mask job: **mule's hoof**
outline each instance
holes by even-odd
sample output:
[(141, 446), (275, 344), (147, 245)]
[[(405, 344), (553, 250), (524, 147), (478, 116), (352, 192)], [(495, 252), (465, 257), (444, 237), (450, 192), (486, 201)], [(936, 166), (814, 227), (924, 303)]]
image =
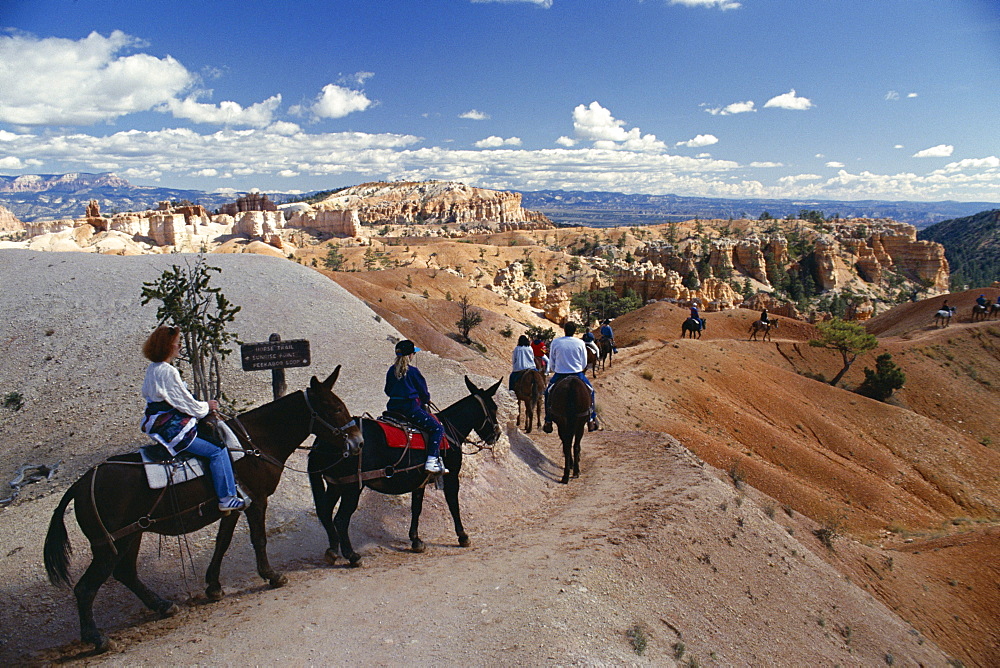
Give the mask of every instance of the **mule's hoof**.
[(338, 552), (333, 548), (328, 548), (324, 554), (324, 559), (328, 565), (335, 565), (338, 557)]
[(560, 481), (561, 484), (568, 484), (569, 480), (569, 476), (564, 476)]
[(469, 547), (471, 542), (467, 535), (459, 536), (459, 547)]
[(426, 548), (425, 544), (421, 540), (416, 540), (411, 543), (411, 550), (415, 553), (421, 553), (425, 552)]
[(100, 654), (109, 651), (117, 650), (117, 644), (102, 633), (98, 633), (96, 636), (92, 636), (80, 639), (85, 643), (94, 646), (94, 654)]
[(172, 617), (176, 615), (180, 612), (180, 608), (175, 603), (171, 603), (168, 607), (158, 613), (165, 618)]
[(206, 588), (205, 592), (206, 596), (209, 601), (218, 601), (222, 599), (224, 595), (224, 592), (220, 585), (220, 587), (212, 587)]
[(283, 574), (276, 574), (268, 579), (269, 585), (272, 588), (279, 588), (285, 586), (288, 582), (288, 578)]
[(348, 559), (348, 564), (350, 568), (357, 568), (362, 566), (362, 562), (361, 555), (356, 553), (351, 555)]

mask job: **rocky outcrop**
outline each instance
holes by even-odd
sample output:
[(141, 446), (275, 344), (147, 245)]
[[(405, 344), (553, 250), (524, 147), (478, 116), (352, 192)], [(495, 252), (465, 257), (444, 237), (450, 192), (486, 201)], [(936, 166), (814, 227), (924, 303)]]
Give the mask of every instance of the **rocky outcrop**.
[(544, 283), (524, 277), (524, 265), (520, 262), (514, 262), (499, 270), (494, 279), (490, 289), (510, 299), (529, 304), (535, 308), (546, 310), (548, 303), (548, 292)]
[(284, 227), (284, 219), (282, 214), (275, 209), (270, 211), (258, 210), (249, 210), (236, 214), (233, 226), (233, 233), (245, 236), (256, 240), (260, 240), (276, 248), (282, 248), (282, 241), (278, 231)]
[(570, 299), (570, 295), (563, 290), (556, 289), (548, 292), (544, 308), (544, 317), (551, 322), (562, 325), (568, 321), (571, 309)]
[(713, 311), (733, 308), (742, 302), (742, 298), (724, 279), (711, 277), (702, 281), (698, 288), (694, 289), (683, 286), (683, 277), (677, 272), (647, 261), (630, 263), (618, 263), (614, 265), (614, 286), (616, 293), (622, 294), (627, 290), (632, 290), (645, 302), (653, 300), (665, 300), (688, 302), (697, 299), (709, 310)]
[(0, 205), (0, 233), (7, 232), (20, 232), (24, 230), (24, 227), (19, 219), (8, 209)]
[(307, 208), (293, 210), (286, 224), (290, 228), (308, 229), (338, 237), (356, 237), (361, 236), (361, 226), (358, 211), (354, 209), (333, 209), (306, 207)]
[(25, 175), (14, 177), (0, 177), (0, 192), (14, 193), (56, 191), (77, 191), (103, 187), (130, 187), (129, 182), (112, 173), (93, 174), (89, 173), (70, 173), (59, 175)]
[(431, 181), (423, 182), (368, 183), (342, 190), (315, 205), (313, 209), (317, 211), (355, 211), (361, 226), (426, 224), (493, 225), (497, 229), (547, 229), (553, 225), (543, 214), (525, 210), (521, 205), (520, 193), (481, 189), (459, 183)]
[(263, 212), (274, 212), (278, 210), (278, 206), (270, 200), (266, 194), (254, 192), (240, 197), (235, 202), (222, 205), (219, 209), (219, 213), (234, 216), (241, 213), (254, 211)]

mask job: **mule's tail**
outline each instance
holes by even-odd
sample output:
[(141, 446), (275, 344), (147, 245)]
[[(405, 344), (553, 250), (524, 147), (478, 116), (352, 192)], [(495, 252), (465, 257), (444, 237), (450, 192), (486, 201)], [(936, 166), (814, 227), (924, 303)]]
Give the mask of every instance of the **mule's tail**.
[(75, 496), (77, 484), (73, 484), (66, 492), (54, 512), (50, 522), (44, 545), (44, 564), (50, 583), (58, 587), (68, 587), (70, 584), (68, 568), (72, 551), (64, 521), (64, 516), (67, 506)]

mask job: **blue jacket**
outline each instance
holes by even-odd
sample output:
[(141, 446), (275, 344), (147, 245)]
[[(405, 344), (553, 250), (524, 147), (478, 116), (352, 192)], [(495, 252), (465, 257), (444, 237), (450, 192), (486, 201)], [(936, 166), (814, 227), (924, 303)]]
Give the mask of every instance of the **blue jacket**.
[(601, 335), (605, 338), (613, 338), (613, 331), (610, 325), (603, 325), (599, 331)]
[(430, 402), (430, 394), (425, 380), (418, 368), (410, 366), (403, 378), (396, 379), (394, 366), (390, 366), (387, 372), (384, 392), (389, 398), (387, 405), (388, 410), (407, 414), (415, 408), (422, 408)]

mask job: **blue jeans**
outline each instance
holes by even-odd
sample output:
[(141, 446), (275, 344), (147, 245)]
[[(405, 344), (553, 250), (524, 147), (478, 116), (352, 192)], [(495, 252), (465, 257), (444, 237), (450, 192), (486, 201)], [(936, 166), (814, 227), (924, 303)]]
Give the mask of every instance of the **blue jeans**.
[(549, 407), (549, 390), (560, 380), (568, 376), (576, 376), (582, 380), (590, 389), (591, 397), (591, 421), (597, 420), (596, 407), (596, 399), (595, 390), (586, 376), (585, 371), (574, 373), (561, 373), (553, 374), (545, 391), (545, 422), (553, 422)]
[(409, 410), (406, 414), (409, 421), (416, 427), (425, 433), (425, 439), (429, 439), (429, 442), (425, 442), (426, 452), (427, 457), (438, 457), (440, 449), (440, 441), (444, 434), (444, 428), (437, 418), (432, 415), (428, 412), (418, 407)]
[(195, 455), (203, 459), (207, 459), (211, 480), (218, 498), (237, 495), (236, 485), (229, 453), (226, 448), (219, 447), (197, 436), (183, 452)]

